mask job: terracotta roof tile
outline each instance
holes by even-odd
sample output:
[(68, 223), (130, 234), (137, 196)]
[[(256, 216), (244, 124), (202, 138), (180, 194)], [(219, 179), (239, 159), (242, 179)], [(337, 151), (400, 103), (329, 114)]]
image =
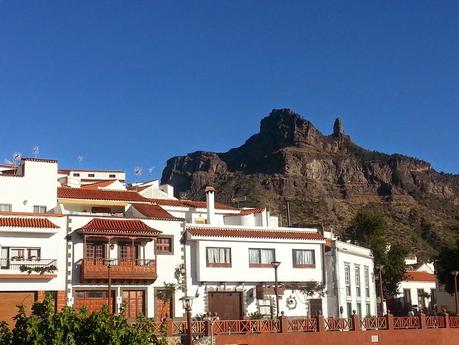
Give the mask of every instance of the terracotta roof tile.
[(83, 185), (82, 184), (80, 188), (82, 189), (91, 190), (96, 190), (102, 187), (106, 187), (114, 183), (117, 180), (106, 180), (108, 181), (103, 181), (87, 184)]
[(25, 157), (21, 159), (24, 161), (42, 162), (49, 163), (58, 163), (58, 160), (49, 159), (45, 159), (30, 157)]
[(404, 280), (407, 281), (422, 281), (435, 282), (436, 280), (436, 276), (433, 274), (426, 272), (421, 272), (414, 271), (410, 272), (406, 272), (404, 276)]
[(105, 190), (101, 189), (91, 190), (79, 188), (59, 187), (57, 193), (58, 198), (73, 199), (79, 199), (102, 200), (121, 201), (144, 202), (150, 202), (150, 200), (133, 191), (125, 191)]
[(216, 228), (208, 228), (192, 227), (188, 227), (187, 230), (190, 234), (200, 236), (232, 237), (264, 238), (287, 239), (321, 240), (325, 239), (318, 233), (312, 232), (284, 231), (250, 229), (238, 229)]
[(261, 213), (266, 210), (264, 209), (266, 208), (253, 208), (251, 209), (241, 209), (239, 213), (236, 213), (226, 214), (225, 217), (229, 217), (240, 216), (248, 215)]
[(97, 218), (93, 218), (90, 222), (81, 228), (76, 231), (85, 234), (115, 234), (132, 235), (139, 236), (154, 237), (162, 232), (150, 227), (143, 222), (139, 220), (115, 219)]
[[(159, 205), (167, 206), (182, 207), (205, 208), (207, 208), (207, 203), (204, 201), (182, 200), (184, 199), (179, 200), (175, 199), (149, 199), (150, 201)], [(229, 205), (217, 202), (215, 204), (215, 208), (217, 209), (232, 210), (239, 210)]]
[(172, 215), (157, 205), (145, 204), (135, 204), (133, 207), (142, 214), (147, 217), (152, 219), (163, 220), (173, 220), (178, 221), (182, 220), (181, 218), (177, 218)]
[(45, 218), (34, 218), (4, 217), (0, 217), (0, 227), (13, 227), (36, 228), (58, 228), (58, 226), (53, 223), (49, 220)]

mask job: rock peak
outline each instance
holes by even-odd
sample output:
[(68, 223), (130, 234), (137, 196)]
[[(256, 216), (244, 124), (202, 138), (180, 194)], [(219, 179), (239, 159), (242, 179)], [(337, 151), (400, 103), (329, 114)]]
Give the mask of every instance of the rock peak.
[(344, 135), (344, 130), (342, 120), (339, 116), (337, 119), (336, 117), (333, 127), (333, 135), (337, 137)]

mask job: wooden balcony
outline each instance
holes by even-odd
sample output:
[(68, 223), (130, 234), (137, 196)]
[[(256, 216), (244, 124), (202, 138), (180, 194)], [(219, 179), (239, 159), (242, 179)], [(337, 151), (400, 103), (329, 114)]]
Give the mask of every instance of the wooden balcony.
[(111, 280), (116, 281), (153, 281), (157, 279), (156, 261), (148, 259), (125, 260), (115, 259), (99, 259), (87, 258), (79, 261), (80, 265), (80, 281), (107, 281), (109, 278), (109, 269)]

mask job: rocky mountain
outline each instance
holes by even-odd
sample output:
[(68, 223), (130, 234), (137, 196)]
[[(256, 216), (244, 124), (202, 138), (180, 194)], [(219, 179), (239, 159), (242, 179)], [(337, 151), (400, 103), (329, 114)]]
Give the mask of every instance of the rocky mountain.
[(345, 134), (341, 120), (335, 120), (332, 135), (324, 135), (310, 122), (288, 109), (276, 109), (262, 119), (259, 132), (251, 137), (241, 146), (224, 153), (205, 152), (201, 151), (169, 159), (162, 175), (162, 183), (169, 183), (175, 187), (177, 195), (184, 195), (188, 198), (204, 198), (204, 187), (210, 185), (216, 188), (218, 201), (230, 203), (234, 197), (247, 196), (247, 200), (241, 206), (267, 206), (272, 213), (280, 215), (283, 226), (287, 224), (286, 208), (288, 202), (292, 226), (319, 223), (338, 232), (346, 228), (357, 211), (363, 207), (373, 208), (385, 215), (389, 221), (393, 241), (399, 241), (410, 245), (422, 256), (431, 256), (439, 244), (451, 241), (459, 235), (459, 176), (437, 172), (425, 161), (397, 154), (391, 155), (367, 150), (353, 143), (350, 137)]

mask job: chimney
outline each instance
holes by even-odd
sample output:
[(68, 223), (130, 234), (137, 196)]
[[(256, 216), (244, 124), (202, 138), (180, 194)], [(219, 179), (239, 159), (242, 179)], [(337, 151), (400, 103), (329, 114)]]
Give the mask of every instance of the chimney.
[(205, 189), (206, 196), (207, 210), (207, 224), (211, 224), (211, 225), (215, 223), (215, 203), (214, 196), (215, 190), (212, 186), (207, 186)]

